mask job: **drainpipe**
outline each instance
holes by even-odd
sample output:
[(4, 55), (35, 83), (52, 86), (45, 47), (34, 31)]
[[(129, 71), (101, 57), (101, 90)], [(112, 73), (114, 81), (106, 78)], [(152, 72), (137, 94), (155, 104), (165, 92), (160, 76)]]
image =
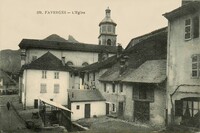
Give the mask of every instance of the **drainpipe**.
[(24, 92), (24, 110), (26, 110), (26, 97), (27, 89), (26, 91), (27, 87), (27, 70), (25, 70), (26, 74), (24, 75), (26, 75), (25, 79)]
[(171, 123), (175, 122), (174, 121), (174, 114), (172, 114), (172, 112), (174, 109), (174, 104), (172, 98), (173, 96), (177, 91), (180, 87), (185, 86), (190, 86), (191, 88), (191, 86), (195, 87), (196, 86), (200, 87), (200, 85), (194, 85), (184, 84), (180, 84), (182, 85), (178, 85), (176, 89), (175, 88), (174, 92), (170, 94), (171, 106), (172, 104), (171, 115), (172, 115), (171, 118), (172, 116)]

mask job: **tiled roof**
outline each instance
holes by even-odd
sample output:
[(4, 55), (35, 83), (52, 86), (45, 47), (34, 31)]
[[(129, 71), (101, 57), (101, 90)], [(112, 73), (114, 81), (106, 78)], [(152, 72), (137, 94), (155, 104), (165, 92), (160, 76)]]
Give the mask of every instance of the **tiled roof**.
[(64, 50), (75, 51), (90, 52), (94, 52), (101, 53), (103, 51), (107, 51), (109, 53), (116, 53), (117, 51), (117, 47), (115, 46), (98, 45), (90, 44), (80, 43), (66, 42), (51, 41), (41, 40), (28, 39), (24, 39), (20, 42), (19, 47), (22, 49), (28, 49), (32, 48), (39, 49), (47, 49)]
[(73, 89), (69, 89), (68, 92), (70, 101), (73, 102), (87, 102), (92, 101), (90, 102), (95, 101), (105, 101), (105, 99), (97, 89), (93, 90), (85, 90)]
[(115, 63), (117, 62), (117, 56), (115, 55), (113, 56), (112, 56), (108, 58), (107, 59), (100, 62), (97, 62), (89, 65), (78, 70), (82, 72), (84, 71), (86, 72), (91, 71), (95, 71), (101, 69), (110, 67)]
[(198, 11), (199, 9), (200, 11), (200, 2), (198, 1), (193, 1), (195, 2), (191, 2), (180, 7), (170, 12), (164, 14), (163, 16), (164, 16), (168, 19), (170, 20), (176, 18), (180, 18), (178, 17), (194, 13)]
[(109, 81), (107, 82), (112, 81), (117, 81), (115, 80), (119, 77), (120, 73), (120, 68), (119, 64), (116, 64), (116, 65), (109, 69), (101, 76), (100, 76), (99, 80), (102, 81)]
[(29, 64), (23, 66), (22, 69), (29, 69), (44, 70), (50, 70), (65, 71), (72, 71), (73, 69), (65, 64), (64, 66), (62, 62), (62, 61), (52, 54), (53, 53), (48, 52), (47, 53), (43, 55), (39, 58), (37, 60), (33, 61)]
[(132, 39), (131, 40), (125, 49), (126, 50), (137, 44), (142, 42), (143, 41), (148, 39), (155, 38), (158, 36), (158, 39), (160, 35), (165, 35), (167, 38), (167, 27), (163, 27), (163, 28), (158, 29), (146, 34), (136, 37)]
[(166, 78), (166, 60), (149, 60), (144, 63), (138, 68), (133, 71), (130, 71), (128, 75), (123, 79), (122, 78), (122, 82), (126, 82), (139, 83), (159, 83), (163, 82)]

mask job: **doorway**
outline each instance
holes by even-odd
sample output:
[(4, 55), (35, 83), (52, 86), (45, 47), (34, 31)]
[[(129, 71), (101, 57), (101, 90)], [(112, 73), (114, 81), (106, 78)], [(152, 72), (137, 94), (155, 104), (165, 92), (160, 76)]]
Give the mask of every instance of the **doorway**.
[(38, 107), (38, 99), (34, 99), (34, 108), (37, 109)]
[(106, 103), (106, 115), (109, 115), (109, 103)]
[(90, 118), (90, 104), (85, 104), (85, 118)]
[(123, 116), (123, 111), (124, 113), (123, 109), (123, 105), (124, 107), (123, 102), (119, 102), (119, 116)]
[(139, 101), (135, 101), (134, 104), (135, 104), (134, 109), (134, 119), (135, 121), (146, 122), (150, 120), (150, 103), (148, 102)]

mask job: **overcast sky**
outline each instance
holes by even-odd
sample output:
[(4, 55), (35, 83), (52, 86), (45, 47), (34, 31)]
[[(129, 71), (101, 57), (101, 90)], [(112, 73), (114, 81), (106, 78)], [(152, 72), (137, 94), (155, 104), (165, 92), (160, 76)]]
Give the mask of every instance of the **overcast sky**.
[[(62, 37), (67, 39), (68, 35), (72, 35), (75, 39), (81, 42), (92, 44), (98, 44), (99, 27), (99, 23), (105, 16), (105, 10), (108, 6), (111, 10), (111, 17), (117, 24), (116, 30), (117, 38), (117, 42), (123, 44), (121, 45), (125, 48), (131, 39), (133, 38), (163, 27), (167, 25), (167, 20), (161, 15), (176, 8), (178, 8), (181, 4), (181, 0), (0, 0), (0, 50), (5, 49), (12, 49), (14, 50), (19, 49), (18, 45), (23, 38), (32, 39), (43, 39), (52, 34), (57, 34)], [(80, 11), (85, 13), (79, 15), (75, 14), (49, 14), (45, 14), (45, 11), (67, 11), (65, 12)], [(44, 14), (37, 14), (37, 11), (42, 11)]]

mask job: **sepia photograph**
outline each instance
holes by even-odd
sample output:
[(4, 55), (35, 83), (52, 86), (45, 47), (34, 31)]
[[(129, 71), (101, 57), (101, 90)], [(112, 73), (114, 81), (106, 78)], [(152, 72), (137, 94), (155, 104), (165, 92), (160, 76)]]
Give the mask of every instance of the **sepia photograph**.
[(0, 0), (0, 133), (98, 133), (200, 133), (200, 23), (199, 19), (200, 15), (200, 0), (83, 0)]

